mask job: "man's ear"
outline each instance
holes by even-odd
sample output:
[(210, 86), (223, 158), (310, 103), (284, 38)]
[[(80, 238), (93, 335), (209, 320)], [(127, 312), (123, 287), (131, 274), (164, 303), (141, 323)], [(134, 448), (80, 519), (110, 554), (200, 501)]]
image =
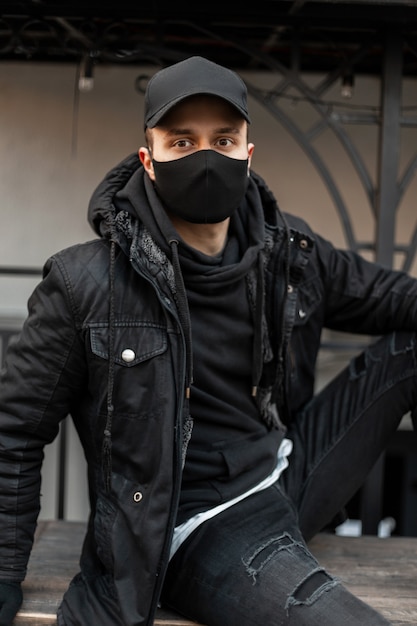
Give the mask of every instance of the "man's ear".
[(138, 155), (141, 162), (146, 172), (152, 181), (155, 181), (155, 175), (151, 156), (148, 148), (142, 146), (138, 151)]
[(248, 146), (248, 176), (249, 174), (249, 170), (250, 170), (253, 153), (255, 147), (253, 143), (249, 143)]

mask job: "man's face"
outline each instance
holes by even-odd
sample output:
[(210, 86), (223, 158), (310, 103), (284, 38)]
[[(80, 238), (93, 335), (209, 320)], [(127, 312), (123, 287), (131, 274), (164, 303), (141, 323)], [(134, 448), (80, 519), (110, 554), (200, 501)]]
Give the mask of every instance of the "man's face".
[(173, 108), (162, 120), (158, 126), (147, 131), (150, 142), (151, 154), (144, 148), (140, 148), (139, 155), (146, 170), (151, 179), (155, 180), (152, 164), (152, 157), (157, 161), (172, 161), (186, 156), (200, 150), (212, 149), (228, 157), (250, 161), (254, 146), (247, 143), (247, 123), (234, 107), (224, 100), (214, 96), (199, 95), (190, 97)]

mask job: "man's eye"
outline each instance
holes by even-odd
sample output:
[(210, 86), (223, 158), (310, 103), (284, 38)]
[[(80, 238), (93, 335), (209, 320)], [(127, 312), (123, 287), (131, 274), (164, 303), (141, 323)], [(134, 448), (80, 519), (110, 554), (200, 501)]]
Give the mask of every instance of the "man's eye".
[(190, 144), (189, 140), (182, 139), (184, 140), (179, 140), (175, 142), (174, 146), (179, 148), (188, 147)]
[(231, 146), (233, 142), (232, 141), (230, 138), (222, 138), (217, 141), (218, 145), (225, 147)]

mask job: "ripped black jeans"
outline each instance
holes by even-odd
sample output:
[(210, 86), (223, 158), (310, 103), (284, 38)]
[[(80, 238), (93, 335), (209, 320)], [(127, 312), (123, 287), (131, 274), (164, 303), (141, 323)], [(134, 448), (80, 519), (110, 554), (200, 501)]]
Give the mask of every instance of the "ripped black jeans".
[(346, 369), (311, 401), (297, 417), (286, 435), (294, 444), (289, 466), (275, 485), (244, 500), (198, 527), (175, 554), (169, 566), (162, 597), (164, 603), (207, 626), (377, 626), (390, 624), (385, 618), (355, 597), (319, 565), (308, 549), (306, 542), (327, 525), (361, 485), (405, 413), (417, 407), (417, 385), (416, 338), (412, 333), (395, 333), (379, 340), (351, 362)]

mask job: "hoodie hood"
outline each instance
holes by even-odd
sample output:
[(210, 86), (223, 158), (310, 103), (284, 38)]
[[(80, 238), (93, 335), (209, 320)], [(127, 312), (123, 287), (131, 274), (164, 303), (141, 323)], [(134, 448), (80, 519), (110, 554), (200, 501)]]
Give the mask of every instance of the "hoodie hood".
[(93, 192), (88, 208), (88, 221), (95, 233), (101, 237), (110, 237), (110, 226), (114, 219), (116, 213), (114, 203), (115, 194), (120, 190), (124, 188), (135, 171), (141, 168), (143, 169), (137, 153), (133, 153), (124, 159), (109, 171)]

